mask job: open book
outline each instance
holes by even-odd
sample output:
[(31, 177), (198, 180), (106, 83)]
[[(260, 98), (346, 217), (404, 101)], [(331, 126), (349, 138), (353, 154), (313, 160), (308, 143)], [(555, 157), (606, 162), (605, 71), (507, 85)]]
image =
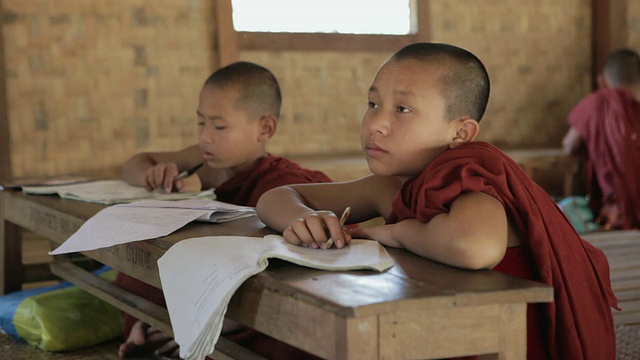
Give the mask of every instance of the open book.
[(250, 277), (262, 271), (267, 267), (269, 258), (277, 258), (308, 267), (325, 270), (348, 270), (367, 269), (383, 271), (393, 266), (394, 262), (383, 246), (376, 241), (354, 239), (349, 246), (340, 249), (334, 248), (326, 250), (301, 247), (287, 243), (280, 235), (268, 235), (263, 237), (222, 236), (194, 238), (181, 241), (170, 248), (158, 261), (159, 273), (176, 341), (180, 346), (180, 357), (186, 359), (201, 359), (213, 352), (221, 331), (223, 321), (230, 299), (241, 284)]
[(119, 203), (127, 203), (145, 199), (174, 200), (187, 199), (197, 197), (215, 199), (214, 189), (197, 192), (179, 192), (171, 193), (151, 192), (142, 187), (130, 185), (121, 180), (99, 180), (73, 184), (52, 186), (22, 186), (22, 191), (27, 194), (57, 194), (62, 198), (82, 201), (109, 205)]

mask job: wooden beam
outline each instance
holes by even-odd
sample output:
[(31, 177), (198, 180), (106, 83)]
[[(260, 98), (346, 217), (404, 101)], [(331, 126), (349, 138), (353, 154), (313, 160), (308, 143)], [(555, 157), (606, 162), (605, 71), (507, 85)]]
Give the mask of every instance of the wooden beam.
[(415, 0), (415, 5), (412, 9), (412, 13), (416, 17), (417, 27), (416, 35), (417, 39), (415, 40), (422, 42), (426, 42), (430, 41), (431, 26), (430, 17), (430, 0)]
[[(6, 70), (6, 63), (4, 55), (4, 39), (2, 34), (6, 34), (9, 32), (3, 31), (3, 22), (1, 21), (0, 22), (0, 183), (12, 181), (13, 177), (11, 163), (11, 152), (9, 126), (8, 110)], [(4, 17), (2, 2), (0, 2), (0, 20)]]
[(335, 51), (339, 52), (368, 51), (373, 51), (394, 52), (403, 46), (418, 41), (417, 35), (378, 35), (319, 33), (272, 33), (250, 32), (238, 32), (238, 36), (239, 47), (244, 50), (294, 51)]
[(238, 46), (237, 35), (233, 25), (233, 12), (231, 0), (219, 0), (214, 1), (215, 23), (216, 31), (215, 38), (217, 46), (213, 50), (216, 55), (217, 60), (216, 69), (225, 66), (238, 60)]
[(601, 71), (608, 55), (613, 51), (627, 45), (628, 24), (627, 23), (626, 13), (628, 8), (627, 0), (592, 0), (592, 88), (597, 89), (597, 78)]

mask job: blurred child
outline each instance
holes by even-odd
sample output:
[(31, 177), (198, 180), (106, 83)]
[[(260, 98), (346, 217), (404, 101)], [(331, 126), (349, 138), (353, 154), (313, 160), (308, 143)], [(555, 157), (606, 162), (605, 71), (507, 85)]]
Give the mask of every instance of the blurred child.
[(602, 74), (598, 77), (600, 88), (584, 97), (569, 114), (568, 121), (570, 127), (562, 142), (566, 153), (581, 155), (585, 161), (585, 177), (590, 207), (597, 218), (597, 222), (606, 229), (640, 229), (640, 54), (630, 49), (619, 49), (610, 54), (607, 59)]
[[(331, 181), (324, 173), (303, 168), (290, 160), (267, 153), (266, 144), (276, 132), (281, 104), (281, 94), (279, 85), (273, 74), (263, 67), (249, 62), (237, 62), (215, 71), (205, 82), (200, 93), (199, 104), (196, 112), (199, 130), (199, 140), (197, 144), (176, 152), (139, 153), (127, 160), (123, 167), (123, 178), (130, 184), (143, 186), (149, 190), (159, 189), (164, 192), (179, 191), (184, 185), (184, 181), (173, 181), (180, 172), (204, 163), (195, 173), (203, 190), (214, 188), (217, 200), (242, 206), (255, 206), (260, 196), (269, 189), (288, 184)], [(125, 313), (125, 343), (121, 345), (119, 352), (120, 357), (134, 356), (151, 348), (158, 353), (170, 353), (177, 356), (177, 345), (170, 336), (156, 330)], [(223, 333), (234, 329), (235, 333), (230, 339), (239, 342), (251, 342), (263, 344), (261, 348), (252, 350), (268, 358), (272, 352), (286, 353), (298, 358), (307, 354), (250, 329), (233, 326), (232, 322), (226, 321)], [(159, 305), (166, 306), (162, 291), (120, 272), (116, 282), (119, 286)]]
[[(415, 43), (407, 46), (392, 55), (379, 69), (368, 92), (368, 108), (361, 124), (361, 145), (372, 175), (351, 182), (284, 186), (267, 192), (260, 198), (257, 207), (259, 217), (271, 228), (282, 232), (288, 242), (323, 249), (329, 236), (333, 238), (337, 247), (347, 246), (352, 237), (375, 239), (387, 246), (403, 248), (429, 259), (464, 269), (492, 269), (554, 286), (555, 302), (546, 304), (529, 304), (527, 319), (527, 359), (613, 359), (615, 355), (615, 335), (610, 306), (616, 306), (616, 299), (611, 289), (607, 261), (603, 253), (580, 238), (551, 198), (525, 174), (517, 164), (495, 147), (487, 143), (474, 141), (489, 98), (489, 78), (481, 61), (468, 51), (451, 45), (432, 43)], [(341, 227), (337, 217), (347, 206), (352, 208), (350, 222), (357, 223), (380, 216), (387, 222), (383, 225), (347, 230)]]

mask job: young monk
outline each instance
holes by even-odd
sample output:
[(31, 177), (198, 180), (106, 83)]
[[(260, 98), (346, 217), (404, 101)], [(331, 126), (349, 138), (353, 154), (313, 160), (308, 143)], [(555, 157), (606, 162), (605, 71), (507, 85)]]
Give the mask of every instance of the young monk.
[(601, 226), (608, 229), (636, 229), (640, 227), (640, 115), (640, 55), (631, 49), (620, 49), (609, 55), (605, 63), (603, 73), (598, 77), (600, 88), (582, 99), (568, 116), (569, 129), (563, 140), (563, 147), (568, 154), (581, 155), (585, 163), (587, 189), (590, 206)]
[[(281, 104), (281, 94), (279, 85), (273, 74), (263, 67), (249, 62), (237, 62), (215, 71), (205, 82), (200, 93), (197, 115), (199, 130), (199, 143), (177, 152), (139, 153), (127, 160), (123, 167), (123, 177), (128, 183), (166, 192), (179, 191), (184, 185), (183, 181), (173, 181), (178, 173), (204, 162), (195, 174), (199, 179), (203, 189), (214, 189), (218, 200), (238, 205), (255, 206), (260, 196), (267, 190), (287, 184), (331, 181), (324, 173), (303, 168), (289, 160), (266, 153), (266, 144), (276, 132)], [(125, 313), (125, 343), (120, 346), (119, 357), (135, 356), (154, 347), (157, 353), (178, 355), (177, 345), (168, 335), (153, 329)], [(271, 352), (289, 354), (297, 358), (306, 355), (298, 350), (252, 330), (235, 326), (230, 322), (226, 322), (222, 332), (236, 331), (229, 339), (240, 343), (259, 344), (261, 348), (253, 350), (269, 358)], [(162, 291), (121, 273), (117, 277), (116, 284), (159, 305), (166, 306)]]
[[(350, 182), (285, 186), (266, 192), (257, 204), (258, 215), (269, 227), (282, 232), (288, 242), (314, 248), (324, 248), (330, 235), (338, 248), (348, 245), (352, 237), (375, 239), (386, 246), (404, 248), (426, 258), (463, 269), (491, 269), (552, 285), (555, 293), (555, 303), (529, 305), (527, 323), (528, 359), (613, 359), (615, 355), (615, 336), (610, 307), (617, 304), (610, 285), (607, 260), (602, 252), (581, 239), (550, 197), (526, 175), (515, 162), (495, 147), (485, 142), (474, 142), (489, 96), (489, 78), (481, 61), (468, 51), (447, 44), (417, 43), (406, 46), (390, 57), (377, 72), (368, 94), (368, 107), (361, 125), (361, 144), (372, 175)], [(347, 230), (341, 227), (337, 217), (347, 206), (352, 208), (350, 222), (357, 223), (380, 216), (386, 220), (385, 225)]]

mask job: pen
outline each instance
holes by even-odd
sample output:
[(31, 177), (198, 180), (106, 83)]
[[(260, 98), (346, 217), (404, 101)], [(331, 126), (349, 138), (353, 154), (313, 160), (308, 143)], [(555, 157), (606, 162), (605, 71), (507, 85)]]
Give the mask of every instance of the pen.
[(205, 164), (203, 163), (201, 163), (197, 165), (178, 174), (173, 180), (174, 182), (177, 181), (184, 179), (192, 175), (200, 168)]
[[(349, 215), (350, 215), (351, 209), (350, 207), (346, 207), (339, 221), (341, 227), (344, 226), (345, 223)], [(330, 249), (334, 242), (332, 238), (331, 238), (330, 237), (326, 243), (325, 249)]]

